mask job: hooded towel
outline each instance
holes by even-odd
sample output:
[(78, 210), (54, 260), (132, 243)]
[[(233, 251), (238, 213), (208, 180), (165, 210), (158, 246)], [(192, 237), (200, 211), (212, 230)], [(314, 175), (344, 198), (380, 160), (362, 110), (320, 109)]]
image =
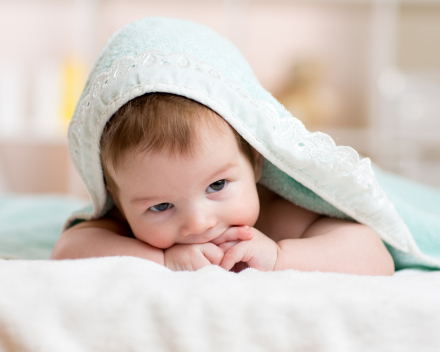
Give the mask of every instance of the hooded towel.
[[(68, 133), (70, 154), (92, 200), (91, 205), (73, 214), (65, 224), (65, 229), (80, 220), (100, 218), (114, 204), (106, 191), (100, 159), (100, 140), (105, 124), (120, 107), (132, 99), (149, 92), (161, 92), (181, 95), (202, 103), (218, 113), (265, 158), (261, 183), (288, 200), (307, 209), (329, 216), (352, 219), (369, 226), (376, 231), (387, 245), (395, 260), (396, 268), (414, 266), (440, 268), (440, 231), (440, 215), (417, 218), (408, 220), (402, 218), (402, 213), (407, 217), (414, 216), (409, 207), (410, 201), (395, 196), (400, 207), (399, 213), (382, 186), (388, 182), (396, 195), (400, 195), (398, 188), (389, 176), (379, 171), (375, 173), (369, 158), (362, 158), (354, 149), (344, 146), (336, 146), (331, 137), (321, 132), (311, 133), (260, 85), (249, 65), (237, 49), (228, 40), (206, 27), (189, 21), (163, 18), (146, 18), (125, 26), (114, 34), (103, 47), (93, 67), (70, 124)], [(421, 221), (426, 225), (423, 234), (417, 233)], [(422, 251), (417, 244), (421, 237), (426, 248)], [(383, 182), (379, 182), (376, 173), (380, 173)], [(440, 191), (435, 198), (440, 205)], [(413, 184), (407, 183), (401, 189), (406, 189)]]

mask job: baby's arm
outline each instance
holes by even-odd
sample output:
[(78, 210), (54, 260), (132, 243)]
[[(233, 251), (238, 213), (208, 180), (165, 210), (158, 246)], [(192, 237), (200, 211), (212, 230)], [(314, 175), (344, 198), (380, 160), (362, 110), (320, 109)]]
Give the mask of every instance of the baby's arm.
[(252, 231), (254, 235), (251, 240), (221, 245), (226, 252), (220, 266), (228, 270), (237, 262), (245, 262), (251, 267), (261, 270), (276, 270), (295, 269), (305, 271), (320, 271), (349, 273), (363, 275), (392, 275), (394, 271), (394, 264), (392, 258), (377, 234), (367, 226), (344, 220), (323, 217), (314, 222), (303, 234), (301, 238), (283, 239), (277, 243), (254, 228), (237, 228), (236, 231)]
[(103, 218), (97, 220), (85, 221), (70, 228), (61, 234), (52, 252), (51, 259), (73, 259), (94, 257), (115, 256), (125, 255), (138, 257), (151, 260), (159, 264), (164, 265), (164, 253), (162, 249), (159, 249), (130, 236), (129, 231), (117, 220), (110, 218)]
[(377, 234), (369, 227), (358, 223), (334, 218), (324, 217), (313, 223), (299, 239), (286, 239), (277, 243), (279, 249), (275, 266), (275, 270), (282, 270), (288, 268), (293, 268), (306, 271), (324, 271), (349, 273), (363, 275), (392, 275), (394, 271), (394, 263), (390, 254)]

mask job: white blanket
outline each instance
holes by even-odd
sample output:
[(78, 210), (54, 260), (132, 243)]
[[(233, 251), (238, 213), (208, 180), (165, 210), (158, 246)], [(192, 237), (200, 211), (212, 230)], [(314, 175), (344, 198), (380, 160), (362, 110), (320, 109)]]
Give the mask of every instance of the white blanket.
[(174, 272), (148, 261), (131, 257), (113, 257), (62, 261), (0, 260), (0, 351), (73, 351), (189, 351), (238, 351), (351, 351), (440, 351), (440, 272), (408, 274), (391, 277), (366, 277), (342, 274), (306, 273), (292, 270), (265, 273), (250, 269), (237, 274), (227, 272), (214, 265), (195, 272)]

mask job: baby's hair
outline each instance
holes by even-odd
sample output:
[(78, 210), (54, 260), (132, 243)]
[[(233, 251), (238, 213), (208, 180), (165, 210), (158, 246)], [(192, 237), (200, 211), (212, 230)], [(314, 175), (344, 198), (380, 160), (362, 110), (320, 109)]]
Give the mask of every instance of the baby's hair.
[(119, 109), (106, 124), (100, 142), (101, 161), (103, 169), (105, 184), (112, 195), (117, 206), (122, 211), (118, 198), (118, 188), (109, 171), (111, 167), (116, 170), (123, 154), (127, 151), (132, 149), (138, 152), (154, 152), (158, 153), (165, 150), (173, 154), (180, 154), (184, 156), (191, 156), (196, 153), (203, 135), (199, 131), (202, 126), (223, 134), (226, 128), (231, 128), (236, 138), (240, 150), (254, 168), (255, 161), (251, 146), (219, 115), (209, 108), (193, 100), (177, 95), (166, 93), (147, 93), (128, 102)]

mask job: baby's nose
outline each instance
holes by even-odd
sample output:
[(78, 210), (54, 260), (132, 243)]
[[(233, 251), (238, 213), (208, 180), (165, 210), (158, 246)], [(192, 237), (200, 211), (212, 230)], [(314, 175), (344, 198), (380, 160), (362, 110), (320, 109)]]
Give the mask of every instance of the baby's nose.
[(186, 218), (183, 225), (181, 230), (183, 236), (195, 235), (199, 235), (210, 229), (214, 227), (216, 223), (215, 217), (210, 214), (206, 211), (200, 209), (196, 210), (197, 209), (192, 209), (186, 214)]

